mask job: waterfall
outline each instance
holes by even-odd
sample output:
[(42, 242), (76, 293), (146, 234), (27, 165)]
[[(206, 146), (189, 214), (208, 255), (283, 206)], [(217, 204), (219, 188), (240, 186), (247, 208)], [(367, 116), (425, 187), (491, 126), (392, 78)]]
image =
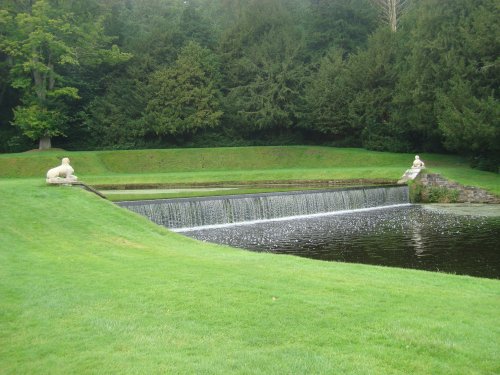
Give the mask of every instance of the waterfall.
[(335, 212), (379, 208), (409, 203), (409, 194), (407, 186), (391, 186), (387, 187), (370, 187), (335, 190), (306, 191), (282, 193), (271, 193), (240, 195), (200, 198), (187, 198), (124, 202), (118, 202), (117, 204), (146, 217), (158, 224), (179, 231), (201, 227), (216, 226), (226, 224), (251, 222), (312, 215), (325, 214)]

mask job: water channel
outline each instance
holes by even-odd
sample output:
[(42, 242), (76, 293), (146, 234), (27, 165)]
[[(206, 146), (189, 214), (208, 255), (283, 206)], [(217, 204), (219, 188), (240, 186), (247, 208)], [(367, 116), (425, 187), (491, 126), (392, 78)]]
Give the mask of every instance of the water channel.
[(199, 240), (228, 245), (253, 251), (287, 254), (316, 259), (418, 269), (500, 279), (500, 205), (409, 205), (407, 188), (397, 187), (361, 189), (274, 194), (133, 202), (123, 202), (118, 204), (148, 217), (155, 222)]
[(262, 223), (252, 225), (230, 226), (213, 229), (185, 231), (185, 235), (202, 240), (256, 251), (295, 255), (315, 259), (418, 269), (500, 279), (500, 216), (476, 216), (417, 205), (408, 206), (295, 220)]

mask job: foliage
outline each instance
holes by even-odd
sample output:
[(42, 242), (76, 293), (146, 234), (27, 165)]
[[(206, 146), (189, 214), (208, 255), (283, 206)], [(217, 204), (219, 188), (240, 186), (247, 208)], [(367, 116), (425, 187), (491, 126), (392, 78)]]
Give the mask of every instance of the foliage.
[[(42, 111), (35, 124), (45, 124), (24, 134), (34, 137), (44, 136), (46, 129), (53, 129), (58, 144), (71, 149), (129, 148), (307, 143), (365, 147), (374, 150), (452, 152), (466, 154), (476, 167), (499, 170), (498, 122), (499, 52), (500, 27), (497, 21), (500, 5), (496, 0), (458, 0), (451, 2), (436, 0), (286, 0), (220, 0), (70, 1), (43, 0), (25, 1), (4, 0), (0, 14), (0, 128), (0, 150), (6, 151), (32, 142), (21, 139), (27, 123), (16, 129), (8, 129), (10, 122), (17, 123), (13, 113)], [(195, 45), (204, 51), (211, 63), (189, 67), (186, 48)], [(189, 75), (200, 79), (187, 85)], [(46, 117), (57, 111), (61, 116)], [(66, 118), (64, 125), (57, 119)], [(385, 21), (379, 18), (383, 10)]]
[(500, 103), (495, 97), (491, 96), (481, 99), (474, 96), (469, 83), (460, 80), (449, 90), (448, 94), (442, 94), (438, 96), (440, 107), (440, 112), (438, 116), (439, 123), (439, 127), (442, 131), (445, 139), (444, 144), (448, 149), (462, 153), (489, 157), (497, 162), (496, 166), (492, 170), (498, 172), (498, 167), (500, 163)]
[(295, 24), (294, 14), (280, 2), (251, 1), (239, 8), (240, 19), (223, 34), (221, 43), (224, 77), (223, 89), (226, 94), (225, 101), (226, 123), (237, 124), (244, 131), (251, 131), (256, 129), (285, 128), (293, 126), (300, 116), (300, 101), (304, 71), (301, 59), (304, 46), (302, 31)]
[(328, 134), (333, 134), (338, 137), (345, 137), (351, 134), (355, 131), (355, 126), (349, 112), (349, 103), (353, 100), (354, 92), (350, 86), (347, 76), (348, 72), (348, 67), (343, 58), (343, 52), (331, 53), (322, 59), (318, 71), (312, 75), (311, 79), (306, 91), (306, 95), (307, 105), (309, 109), (305, 125), (321, 133)]
[[(465, 91), (469, 93), (469, 98), (465, 99), (465, 93), (460, 94), (465, 101), (470, 101), (467, 107), (477, 109), (478, 103), (474, 104), (477, 100), (483, 101), (493, 95), (498, 85), (498, 61), (498, 37), (500, 32), (498, 24), (492, 20), (493, 14), (498, 13), (499, 7), (497, 2), (486, 0), (475, 1), (461, 0), (448, 3), (435, 0), (423, 0), (411, 10), (404, 26), (406, 32), (401, 35), (405, 41), (406, 50), (403, 65), (393, 103), (394, 107), (393, 120), (407, 129), (412, 129), (412, 138), (414, 145), (426, 149), (439, 150), (443, 145), (450, 150), (457, 150), (450, 137), (450, 129), (449, 120), (452, 112), (459, 109), (452, 110), (452, 103), (457, 101), (457, 91), (462, 84), (462, 80), (471, 82), (471, 87)], [(487, 127), (496, 127), (493, 123)], [(443, 144), (443, 136), (447, 138)], [(478, 136), (483, 137), (479, 131)]]
[(392, 32), (396, 32), (401, 19), (401, 18), (413, 0), (370, 0), (378, 9), (381, 18), (384, 22), (388, 24)]
[(201, 47), (197, 42), (189, 42), (181, 51), (174, 66), (161, 69), (152, 74), (148, 89), (148, 102), (145, 114), (150, 128), (158, 136), (187, 133), (218, 125), (222, 112), (220, 108), (219, 73), (218, 64), (213, 54), (208, 49)]
[(212, 48), (215, 46), (216, 42), (215, 38), (216, 34), (214, 30), (213, 25), (207, 18), (207, 17), (200, 8), (205, 5), (196, 6), (195, 1), (192, 0), (184, 2), (184, 8), (181, 13), (179, 23), (179, 31), (185, 44), (190, 41), (195, 42), (206, 48)]
[(122, 149), (137, 148), (141, 146), (141, 141), (145, 135), (145, 129), (143, 117), (143, 112), (146, 106), (146, 83), (136, 77), (130, 76), (126, 71), (118, 80), (115, 74), (113, 74), (103, 81), (105, 93), (102, 97), (96, 98), (87, 105), (82, 118), (87, 135), (87, 142), (95, 148), (118, 148)]
[(74, 13), (70, 7), (56, 4), (48, 0), (38, 0), (32, 4), (30, 8), (13, 15), (4, 10), (0, 16), (3, 24), (10, 25), (0, 41), (0, 49), (12, 59), (10, 71), (12, 87), (22, 92), (23, 105), (16, 108), (13, 124), (22, 128), (25, 135), (32, 138), (42, 138), (62, 134), (63, 119), (68, 115), (62, 111), (60, 103), (64, 98), (79, 99), (77, 87), (64, 86), (64, 77), (60, 74), (64, 65), (115, 63), (126, 60), (129, 56), (121, 53), (117, 46), (113, 46), (109, 49), (101, 48), (111, 40), (103, 36), (102, 19), (92, 20)]
[(18, 127), (22, 129), (24, 134), (30, 138), (35, 140), (45, 136), (51, 137), (63, 134), (63, 128), (67, 122), (67, 118), (61, 112), (41, 107), (37, 104), (33, 104), (28, 106), (17, 107), (14, 111), (14, 122)]
[(50, 137), (54, 135), (60, 134), (59, 126), (63, 123), (60, 115), (53, 110), (47, 109), (48, 92), (55, 94), (51, 97), (61, 96), (68, 94), (73, 97), (78, 97), (74, 89), (62, 87), (56, 89), (55, 84), (58, 77), (55, 69), (57, 65), (76, 64), (75, 51), (64, 40), (64, 36), (72, 34), (71, 21), (68, 14), (57, 14), (48, 1), (39, 1), (33, 4), (30, 13), (19, 13), (14, 18), (5, 11), (3, 15), (4, 22), (12, 23), (11, 32), (3, 36), (0, 48), (13, 60), (11, 69), (12, 79), (12, 87), (24, 92), (24, 107), (17, 107), (13, 123), (23, 129), (24, 134), (32, 138)]
[(422, 203), (423, 198), (422, 195), (424, 189), (422, 184), (417, 181), (413, 180), (409, 180), (411, 181), (408, 181), (409, 193), (409, 199), (411, 203)]
[(377, 23), (375, 9), (371, 6), (369, 0), (317, 0), (310, 2), (310, 11), (309, 15), (310, 19), (309, 31), (307, 36), (308, 46), (314, 57), (320, 56), (333, 50), (338, 50), (349, 53), (356, 51), (357, 48), (366, 44), (368, 36), (375, 31)]
[(443, 187), (427, 187), (422, 193), (422, 201), (429, 203), (456, 203), (459, 195), (459, 191), (454, 189), (450, 189)]
[(349, 80), (353, 88), (353, 95), (349, 105), (352, 122), (362, 129), (361, 136), (363, 144), (366, 148), (376, 150), (387, 150), (401, 152), (411, 152), (408, 142), (409, 129), (402, 128), (392, 121), (392, 102), (398, 79), (399, 35), (385, 28), (381, 28), (370, 37), (368, 47), (350, 58), (349, 65)]

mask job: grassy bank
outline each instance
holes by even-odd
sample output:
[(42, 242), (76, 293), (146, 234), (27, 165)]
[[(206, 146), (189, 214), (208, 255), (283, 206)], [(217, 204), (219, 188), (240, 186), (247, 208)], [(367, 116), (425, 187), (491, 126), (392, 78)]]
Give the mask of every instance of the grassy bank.
[(417, 271), (316, 261), (288, 256), (254, 253), (203, 243), (172, 233), (79, 188), (46, 186), (40, 179), (11, 179), (0, 181), (0, 354), (0, 374), (34, 373), (41, 374), (100, 373), (133, 374), (178, 373), (327, 374), (338, 373), (361, 374), (490, 374), (499, 372), (500, 329), (498, 324), (500, 281)]
[[(0, 155), (0, 178), (43, 178), (48, 169), (59, 164), (62, 157), (69, 156), (76, 171), (81, 180), (93, 185), (158, 184), (164, 185), (226, 183), (238, 184), (255, 182), (314, 181), (349, 180), (363, 179), (396, 182), (412, 162), (414, 155), (367, 151), (362, 149), (353, 149), (300, 146), (291, 147), (262, 147), (148, 150), (87, 152), (77, 152), (55, 151)], [(464, 184), (478, 186), (496, 194), (500, 195), (500, 175), (471, 169), (463, 159), (454, 156), (431, 154), (420, 155), (426, 162), (430, 172), (440, 173), (453, 180)]]
[(153, 175), (166, 173), (173, 174), (208, 172), (226, 172), (278, 170), (299, 170), (370, 167), (378, 165), (381, 169), (405, 166), (413, 160), (412, 155), (375, 152), (358, 149), (339, 149), (320, 147), (294, 146), (296, 147), (248, 147), (192, 149), (141, 150), (121, 151), (83, 152), (50, 151), (0, 155), (0, 177), (35, 177), (65, 156), (71, 157), (74, 165), (81, 174), (94, 176), (114, 174), (120, 175), (143, 174)]

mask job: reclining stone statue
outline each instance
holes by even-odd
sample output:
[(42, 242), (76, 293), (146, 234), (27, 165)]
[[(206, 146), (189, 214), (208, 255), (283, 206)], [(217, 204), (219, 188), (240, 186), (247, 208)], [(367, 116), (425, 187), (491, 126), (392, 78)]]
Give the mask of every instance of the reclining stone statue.
[(416, 154), (415, 159), (412, 165), (412, 168), (425, 168), (425, 165), (423, 161), (422, 161), (418, 155), (417, 156)]
[(410, 180), (413, 180), (420, 174), (421, 170), (425, 168), (425, 164), (420, 158), (418, 155), (416, 155), (411, 168), (407, 170), (406, 171), (398, 182), (398, 184), (401, 184), (406, 183)]
[(46, 183), (57, 184), (69, 184), (77, 181), (77, 177), (73, 174), (75, 170), (71, 167), (69, 158), (65, 157), (62, 161), (61, 165), (51, 169), (47, 172), (46, 179)]

